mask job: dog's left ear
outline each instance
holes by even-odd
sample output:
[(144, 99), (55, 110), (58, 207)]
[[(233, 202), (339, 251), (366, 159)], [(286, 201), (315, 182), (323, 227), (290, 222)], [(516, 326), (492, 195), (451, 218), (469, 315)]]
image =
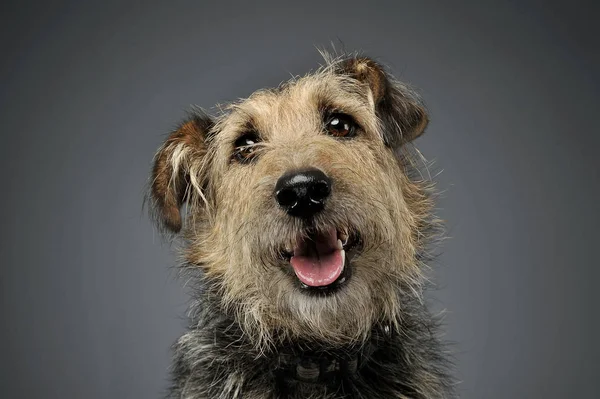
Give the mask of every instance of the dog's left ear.
[(383, 126), (383, 137), (386, 145), (394, 149), (420, 136), (424, 131), (428, 123), (428, 115), (425, 107), (417, 95), (407, 86), (393, 79), (380, 64), (367, 57), (358, 57), (344, 60), (339, 63), (337, 71), (367, 84), (371, 91), (375, 104), (375, 111)]

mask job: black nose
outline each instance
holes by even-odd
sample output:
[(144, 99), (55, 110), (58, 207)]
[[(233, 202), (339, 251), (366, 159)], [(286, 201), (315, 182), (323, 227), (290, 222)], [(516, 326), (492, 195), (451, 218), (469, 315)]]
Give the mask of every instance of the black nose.
[(285, 174), (279, 178), (275, 187), (275, 196), (278, 203), (289, 215), (301, 218), (309, 218), (321, 211), (324, 207), (325, 199), (330, 195), (331, 189), (331, 180), (321, 171), (315, 168), (296, 170)]

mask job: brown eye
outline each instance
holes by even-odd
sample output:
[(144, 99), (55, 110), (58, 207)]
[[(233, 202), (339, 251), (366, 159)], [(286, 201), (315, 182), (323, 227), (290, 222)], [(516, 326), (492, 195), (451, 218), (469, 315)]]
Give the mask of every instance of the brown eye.
[(335, 137), (339, 137), (348, 138), (353, 137), (356, 133), (356, 124), (352, 118), (348, 115), (340, 113), (334, 113), (329, 116), (326, 125), (326, 129), (329, 134)]
[(248, 163), (255, 157), (255, 153), (257, 149), (256, 143), (257, 145), (260, 141), (260, 139), (256, 133), (246, 133), (238, 138), (234, 143), (234, 148), (233, 159), (241, 163)]

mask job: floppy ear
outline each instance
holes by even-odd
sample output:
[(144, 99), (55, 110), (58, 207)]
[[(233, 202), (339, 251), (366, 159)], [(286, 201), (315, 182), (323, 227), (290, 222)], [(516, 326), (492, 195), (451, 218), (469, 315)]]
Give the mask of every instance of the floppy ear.
[(344, 60), (340, 62), (338, 71), (362, 82), (368, 85), (372, 93), (375, 104), (375, 111), (382, 124), (384, 143), (392, 148), (396, 148), (419, 137), (424, 131), (428, 123), (428, 116), (425, 107), (416, 93), (406, 85), (397, 81), (387, 73), (381, 65), (369, 58), (363, 57), (357, 57)]
[(180, 125), (178, 129), (172, 132), (156, 154), (152, 171), (150, 186), (150, 195), (155, 216), (158, 222), (167, 229), (175, 233), (179, 232), (182, 226), (181, 207), (189, 198), (191, 189), (198, 188), (202, 185), (203, 162), (205, 157), (207, 148), (206, 141), (207, 134), (213, 124), (212, 120), (205, 114), (195, 114)]

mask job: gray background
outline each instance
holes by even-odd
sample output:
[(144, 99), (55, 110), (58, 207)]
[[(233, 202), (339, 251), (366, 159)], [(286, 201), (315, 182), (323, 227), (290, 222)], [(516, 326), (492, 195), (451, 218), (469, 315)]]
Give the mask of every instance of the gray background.
[(165, 391), (171, 344), (183, 330), (187, 297), (174, 272), (175, 257), (169, 246), (163, 243), (141, 209), (144, 187), (154, 151), (191, 103), (206, 107), (250, 94), (255, 89), (273, 85), (315, 67), (320, 59), (315, 47), (341, 40), (349, 50), (359, 49), (384, 61), (403, 79), (419, 87), (430, 108), (433, 122), (417, 145), (442, 173), (437, 179), (444, 194), (439, 206), (451, 237), (435, 267), (439, 290), (431, 294), (437, 308), (447, 308), (446, 336), (454, 345), (462, 398), (597, 398), (598, 363), (598, 287), (599, 165), (599, 55), (597, 7), (580, 2), (514, 1), (362, 2), (301, 2), (291, 5), (240, 2), (235, 4), (156, 2), (137, 5), (133, 2), (11, 2), (2, 4), (0, 113), (1, 265), (0, 398), (159, 398)]

